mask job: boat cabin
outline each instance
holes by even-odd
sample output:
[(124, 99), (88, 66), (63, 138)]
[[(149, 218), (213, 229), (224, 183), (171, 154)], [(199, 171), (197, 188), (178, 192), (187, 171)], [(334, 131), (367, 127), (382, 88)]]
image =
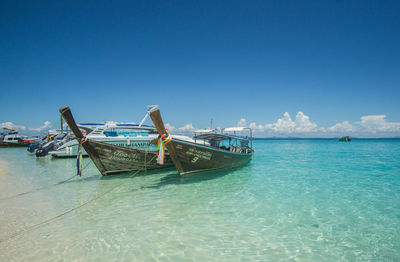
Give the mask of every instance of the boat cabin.
[(22, 139), (26, 137), (24, 136), (19, 135), (17, 130), (10, 128), (2, 128), (7, 131), (3, 133), (1, 133), (1, 137), (0, 141), (2, 141), (10, 143), (17, 143), (22, 140)]
[[(196, 130), (194, 138), (195, 143), (202, 144), (235, 153), (246, 154), (253, 153), (252, 142), (252, 133), (250, 128), (235, 127), (233, 128), (229, 128), (223, 129), (221, 134), (216, 133), (216, 130)], [(250, 136), (242, 136), (236, 134), (245, 130), (250, 131)], [(228, 133), (232, 133), (233, 131), (233, 135)]]

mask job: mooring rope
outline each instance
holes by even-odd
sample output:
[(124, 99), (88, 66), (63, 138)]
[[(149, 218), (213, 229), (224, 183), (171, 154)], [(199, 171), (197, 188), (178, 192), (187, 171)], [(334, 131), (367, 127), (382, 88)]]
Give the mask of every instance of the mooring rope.
[[(4, 200), (8, 200), (14, 198), (24, 195), (32, 193), (46, 189), (47, 189), (54, 186), (60, 185), (69, 181), (78, 176), (76, 174), (67, 179), (59, 182), (48, 185), (47, 186), (35, 189), (14, 195), (1, 198), (0, 197), (0, 201)], [(89, 161), (82, 169), (82, 171), (88, 167), (92, 162), (93, 161)]]
[[(100, 198), (104, 196), (115, 189), (128, 182), (129, 180), (120, 183), (108, 190), (96, 196), (82, 204), (72, 208), (58, 215), (46, 220), (28, 227), (20, 231), (10, 235), (7, 238), (0, 240), (0, 243), (3, 243), (24, 233), (30, 231), (43, 225), (47, 224), (60, 218), (67, 214), (68, 214), (76, 210), (81, 208), (90, 203), (95, 201)], [(145, 170), (148, 163), (150, 163), (157, 156), (155, 156), (149, 161), (144, 163), (144, 168), (142, 168), (138, 170), (127, 178), (128, 179), (135, 176), (136, 175), (141, 171)]]

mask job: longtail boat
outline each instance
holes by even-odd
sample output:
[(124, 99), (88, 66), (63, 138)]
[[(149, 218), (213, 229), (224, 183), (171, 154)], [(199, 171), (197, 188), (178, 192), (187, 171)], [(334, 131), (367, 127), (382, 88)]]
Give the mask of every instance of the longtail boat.
[(194, 141), (185, 141), (169, 135), (164, 125), (158, 106), (148, 106), (148, 112), (160, 136), (161, 149), (165, 145), (175, 166), (181, 175), (226, 168), (231, 168), (241, 166), (249, 162), (252, 158), (254, 151), (252, 148), (252, 133), (250, 128), (241, 127), (229, 128), (223, 130), (227, 132), (232, 130), (233, 132), (246, 130), (250, 130), (250, 138), (235, 136), (224, 134), (218, 134), (214, 132), (205, 132), (194, 137)]
[(85, 150), (102, 175), (106, 175), (125, 172), (144, 170), (158, 169), (166, 167), (173, 166), (173, 164), (168, 154), (165, 155), (164, 164), (162, 166), (158, 164), (156, 159), (157, 155), (157, 151), (145, 150), (134, 148), (129, 148), (101, 142), (85, 137), (77, 125), (69, 108), (67, 105), (59, 110), (63, 117), (74, 134), (79, 143)]

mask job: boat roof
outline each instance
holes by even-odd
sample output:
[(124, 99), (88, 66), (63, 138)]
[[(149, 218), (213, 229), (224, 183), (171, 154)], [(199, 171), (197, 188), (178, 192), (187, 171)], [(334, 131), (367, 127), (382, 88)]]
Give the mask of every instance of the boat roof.
[[(79, 125), (92, 126), (104, 126), (108, 124), (109, 123), (104, 124), (106, 123), (79, 123)], [(126, 127), (130, 126), (129, 127), (133, 126), (131, 127), (139, 127), (139, 124), (129, 124), (119, 123), (121, 124), (116, 124), (116, 126), (122, 127), (126, 126)], [(155, 128), (153, 126), (147, 125), (141, 125), (141, 127)]]
[(209, 133), (217, 131), (214, 129), (197, 129), (199, 130), (195, 130), (194, 133)]
[(207, 133), (205, 134), (201, 134), (194, 137), (197, 139), (202, 139), (207, 140), (220, 141), (230, 139), (247, 140), (247, 138), (245, 138), (234, 136), (227, 135), (221, 134), (211, 133)]
[(92, 125), (98, 126), (105, 125), (104, 123), (103, 123), (79, 123), (79, 125), (89, 125), (87, 126)]
[(145, 125), (141, 124), (143, 125), (135, 124), (117, 124), (117, 126), (130, 126), (139, 127), (143, 127), (154, 128), (153, 126), (147, 125)]
[(251, 130), (251, 128), (247, 127), (231, 127), (223, 129), (223, 131), (230, 132), (238, 132), (246, 130)]
[(9, 135), (18, 134), (18, 131), (15, 129), (11, 128), (3, 127), (4, 130), (6, 130), (6, 132), (2, 132), (1, 135)]
[(13, 131), (17, 131), (17, 130), (13, 128), (3, 127), (4, 130)]

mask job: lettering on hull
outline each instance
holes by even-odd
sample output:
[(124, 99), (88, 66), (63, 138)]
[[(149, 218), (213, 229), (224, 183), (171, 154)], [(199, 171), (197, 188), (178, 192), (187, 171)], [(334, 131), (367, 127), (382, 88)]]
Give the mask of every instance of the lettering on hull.
[(194, 156), (192, 163), (194, 163), (200, 158), (206, 160), (210, 160), (212, 156), (212, 153), (208, 151), (203, 151), (199, 150), (196, 148), (192, 147), (191, 149), (190, 147), (186, 153), (186, 154), (190, 156)]
[(136, 161), (138, 158), (138, 156), (134, 154), (131, 154), (119, 151), (114, 151), (113, 154), (110, 155), (110, 159), (127, 162), (132, 161)]
[(158, 148), (154, 145), (150, 145), (149, 142), (134, 142), (130, 141), (130, 143), (119, 142), (115, 142), (111, 143), (110, 144), (122, 147), (130, 148), (147, 149), (149, 148), (150, 149), (153, 151), (156, 151), (157, 149)]

